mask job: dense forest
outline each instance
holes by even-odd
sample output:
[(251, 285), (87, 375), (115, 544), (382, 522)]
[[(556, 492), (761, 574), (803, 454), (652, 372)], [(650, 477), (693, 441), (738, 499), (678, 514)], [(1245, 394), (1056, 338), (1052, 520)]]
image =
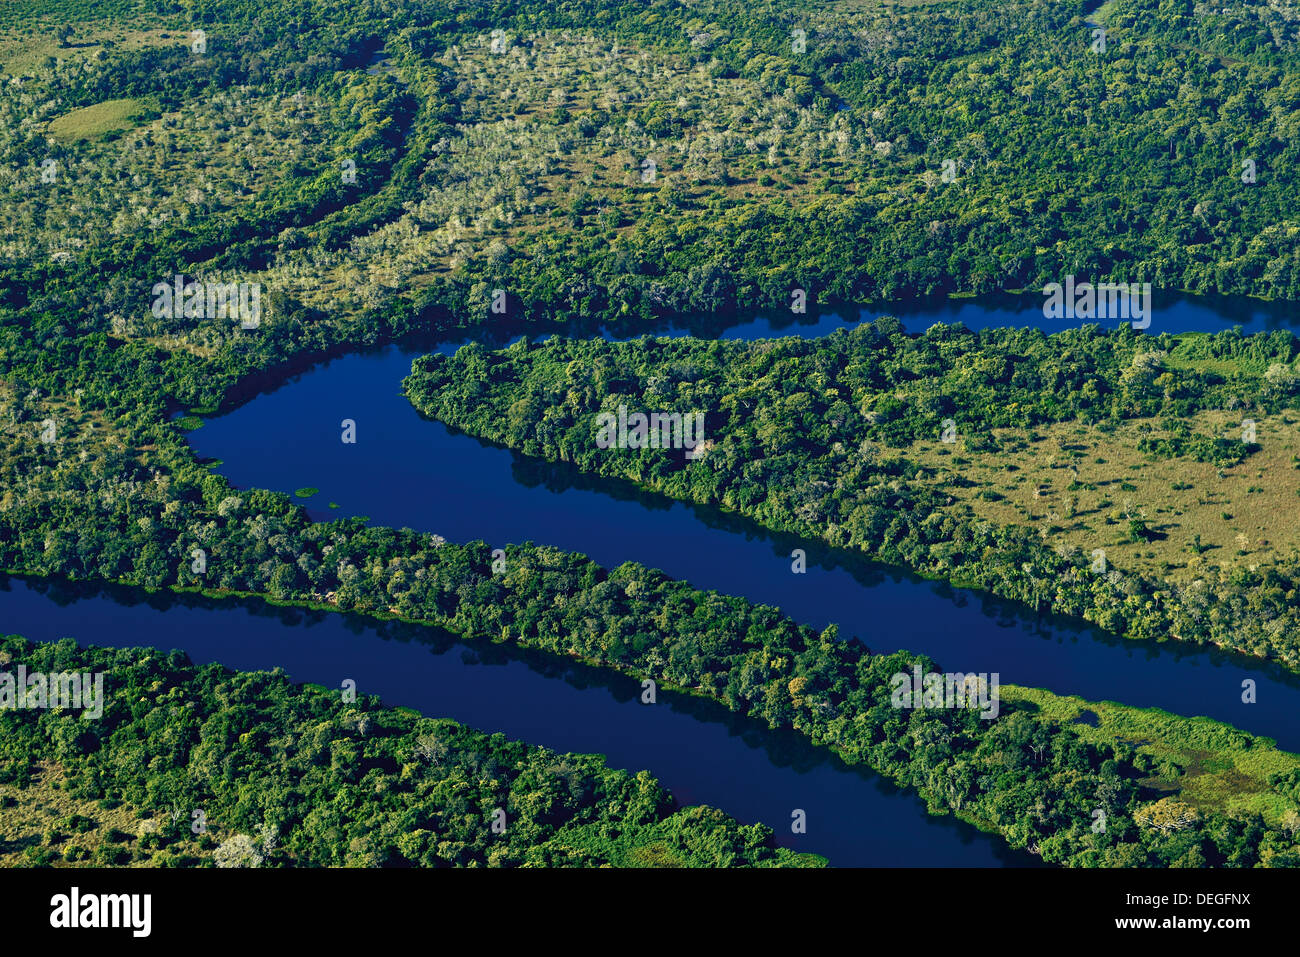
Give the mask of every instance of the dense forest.
[[(1141, 826), (1143, 808), (1168, 798), (1140, 783), (1153, 771), (1151, 758), (1124, 741), (1088, 743), (1065, 722), (1034, 720), (1034, 707), (1006, 707), (995, 722), (968, 710), (901, 710), (891, 705), (890, 678), (915, 666), (932, 671), (933, 662), (904, 653), (873, 655), (858, 642), (841, 640), (834, 625), (820, 635), (768, 608), (693, 587), (632, 563), (608, 572), (583, 557), (529, 544), (505, 547), (505, 569), (497, 573), (488, 543), (457, 545), (427, 534), (371, 527), (357, 519), (313, 524), (281, 494), (236, 491), (209, 474), (201, 491), (220, 498), (211, 505), (171, 501), (161, 507), (106, 493), (91, 510), (77, 497), (38, 500), (35, 508), (49, 517), (44, 531), (32, 538), (5, 523), (26, 514), (26, 507), (0, 514), (0, 541), (16, 543), (0, 554), (0, 566), (128, 581), (153, 587), (175, 585), (266, 594), (280, 600), (426, 621), (471, 638), (496, 640), (579, 659), (710, 697), (776, 728), (793, 728), (852, 763), (864, 764), (919, 792), (936, 812), (956, 812), (1055, 862), (1077, 865), (1292, 865), (1295, 849), (1282, 814), (1206, 809), (1192, 830)], [(1125, 824), (1096, 835), (1089, 826), (1099, 801)], [(1289, 772), (1280, 769), (1266, 790), (1290, 809)], [(190, 558), (195, 541), (207, 556), (206, 575), (195, 574)], [(1250, 742), (1249, 735), (1223, 727), (1224, 741)]]
[[(1122, 635), (1213, 643), (1300, 667), (1300, 540), (1294, 523), (1247, 501), (1259, 477), (1285, 492), (1298, 458), (1285, 462), (1283, 474), (1252, 470), (1261, 448), (1291, 440), (1282, 416), (1295, 407), (1297, 342), (1290, 333), (1172, 337), (1090, 327), (1049, 336), (1037, 330), (984, 330), (937, 325), (918, 337), (904, 334), (896, 320), (885, 319), (815, 340), (787, 339), (750, 343), (648, 338), (621, 343), (553, 338), (493, 352), (473, 343), (450, 357), (431, 355), (417, 360), (405, 388), (420, 411), (458, 428), (535, 456), (569, 462), (598, 474), (625, 479), (681, 499), (734, 509), (767, 525), (993, 592), (1043, 610), (1081, 617)], [(1032, 469), (1036, 451), (1022, 439), (1037, 428), (1060, 422), (1079, 422), (1106, 455), (1090, 462), (1064, 437), (1050, 447), (1055, 488), (1034, 482), (1018, 491), (1031, 505), (1054, 498), (1058, 512), (991, 517), (989, 499), (1005, 497), (990, 486), (961, 498), (981, 460), (1002, 472)], [(706, 454), (689, 460), (679, 448), (599, 448), (597, 417), (622, 405), (632, 410), (704, 414)], [(1203, 559), (1210, 540), (1178, 526), (1201, 496), (1225, 541), (1240, 535), (1229, 490), (1238, 479), (1241, 516), (1269, 514), (1267, 537), (1290, 545), (1267, 565), (1243, 546), (1235, 557)], [(1174, 459), (1184, 480), (1199, 459), (1206, 482), (1165, 484), (1169, 507), (1157, 509), (1150, 486), (1132, 485), (1161, 457)], [(1130, 449), (1116, 438), (1120, 426), (1137, 422), (1146, 429)], [(1228, 410), (1216, 433), (1195, 418), (1209, 410)], [(1259, 420), (1247, 442), (1241, 424)]]
[[(611, 570), (543, 546), (511, 546), (505, 574), (493, 574), (489, 548), (352, 522), (313, 523), (283, 495), (235, 488), (195, 459), (183, 436), (194, 420), (325, 355), (417, 333), (612, 322), (627, 328), (680, 311), (789, 306), (795, 288), (815, 303), (1038, 287), (1072, 274), (1195, 291), (1300, 298), (1295, 222), (1297, 85), (1290, 8), (1259, 12), (1118, 0), (1103, 12), (1110, 40), (1095, 53), (1084, 2), (850, 3), (810, 14), (805, 3), (458, 2), (262, 0), (90, 4), (84, 0), (23, 0), (0, 8), (0, 190), (7, 212), (0, 265), (0, 568), (32, 574), (237, 592), (439, 623), (471, 638), (505, 640), (664, 680), (831, 747), (1053, 862), (1081, 865), (1295, 866), (1294, 818), (1228, 808), (1173, 812), (1148, 785), (1150, 757), (1125, 742), (1094, 742), (1022, 703), (991, 723), (962, 712), (900, 712), (889, 706), (888, 675), (914, 661), (799, 628), (773, 610), (695, 590), (634, 565)], [(978, 428), (1198, 415), (1235, 398), (1237, 410), (1284, 415), (1295, 346), (1282, 340), (1160, 344), (1167, 357), (1140, 360), (1138, 337), (1085, 337), (1055, 366), (1048, 345), (943, 332), (915, 342), (884, 326), (815, 347), (769, 346), (771, 361), (721, 344), (682, 343), (688, 374), (641, 383), (653, 360), (628, 347), (627, 395), (699, 381), (698, 400), (730, 380), (714, 355), (751, 371), (783, 359), (790, 390), (759, 434), (718, 403), (707, 428), (736, 435), (687, 469), (646, 459), (625, 477), (747, 511), (768, 522), (875, 554), (1140, 635), (1158, 628), (1296, 662), (1289, 566), (1225, 565), (1170, 588), (1141, 575), (1095, 576), (1027, 529), (944, 511), (953, 490), (922, 484), (902, 445), (936, 433), (954, 388), (965, 403), (946, 412), (978, 444)], [(166, 799), (210, 801), (243, 850), (274, 863), (627, 863), (663, 861), (789, 863), (762, 836), (706, 811), (673, 810), (653, 783), (399, 712), (341, 712), (324, 693), (291, 692), (281, 676), (232, 676), (172, 658), (12, 646), (11, 654), (102, 657), (129, 685), (194, 688), (192, 714), (123, 708), (105, 740), (70, 735), (66, 717), (1, 714), (8, 783), (38, 783), (33, 757), (54, 740), (65, 770), (83, 769), (143, 812)], [(261, 286), (266, 315), (251, 331), (230, 318), (156, 314), (151, 290), (174, 276)], [(564, 432), (530, 432), (543, 418), (535, 396), (497, 422), (480, 421), (459, 382), (434, 396), (432, 379), (453, 368), (425, 365), (411, 387), (424, 408), (546, 455)], [(490, 847), (443, 788), (512, 795), (549, 795), (529, 834)], [(1171, 425), (1149, 449), (1215, 467), (1248, 467), (1256, 454)], [(276, 795), (349, 781), (354, 807), (323, 801), (311, 820), (276, 817), (248, 780)], [(170, 844), (165, 831), (100, 860), (195, 860), (205, 848)], [(30, 863), (81, 858), (80, 818), (23, 854)], [(870, 482), (832, 494), (842, 453), (864, 439), (891, 450), (855, 465)], [(456, 361), (518, 365), (518, 379), (472, 401), (504, 401), (540, 353), (529, 346), (498, 359), (471, 350)], [(319, 726), (321, 765), (304, 766), (271, 744)], [(867, 376), (876, 396), (865, 410), (824, 393), (836, 376)], [(405, 774), (420, 735), (449, 740), (444, 766)], [(972, 364), (969, 382), (939, 381), (931, 364), (965, 350)], [(435, 821), (447, 847), (396, 837), (396, 825)], [(167, 768), (189, 746), (213, 775), (191, 782)], [(574, 412), (614, 395), (590, 372)], [(1124, 822), (1098, 835), (1089, 827), (1099, 803)], [(1048, 364), (1035, 384), (1015, 351), (1026, 347)], [(1295, 801), (1295, 780), (1281, 773), (1268, 785), (1280, 801)], [(745, 414), (777, 395), (758, 384), (745, 398)], [(1120, 523), (1146, 541), (1149, 524), (1135, 512)], [(772, 458), (727, 459), (745, 443)], [(824, 457), (794, 458), (823, 439)], [(258, 828), (281, 829), (274, 852)], [(1020, 418), (998, 407), (1019, 395)], [(1226, 40), (1206, 25), (1232, 20)], [(372, 810), (395, 830), (364, 824)]]
[[(743, 825), (708, 807), (679, 808), (650, 775), (610, 770), (594, 755), (559, 754), (390, 707), (365, 694), (349, 702), (341, 692), (291, 684), (282, 673), (230, 671), (214, 664), (197, 668), (181, 654), (142, 649), (79, 648), (70, 640), (36, 645), (12, 635), (0, 641), (0, 666), (10, 673), (21, 663), (33, 674), (102, 673), (106, 706), (93, 721), (73, 711), (0, 709), (0, 807), (7, 808), (0, 830), (0, 862), (168, 866), (818, 866), (822, 859), (772, 846), (770, 829)], [(23, 787), (51, 793), (48, 805), (86, 805), (54, 819), (25, 807)]]
[[(1111, 39), (1097, 54), (1079, 4), (938, 3), (900, 8), (860, 4), (808, 16), (798, 4), (620, 5), (569, 3), (287, 5), (284, 18), (243, 3), (206, 4), (189, 25), (211, 39), (200, 55), (187, 48), (188, 32), (156, 31), (138, 46), (95, 47), (96, 24), (85, 24), (83, 44), (25, 66), (1, 94), (9, 117), (10, 194), (43, 206), (52, 198), (98, 220), (67, 257), (11, 260), (6, 267), (20, 301), (120, 278), (92, 327), (185, 337), (192, 329), (149, 330), (146, 293), (126, 275), (235, 268), (327, 321), (345, 311), (398, 304), (483, 321), (492, 289), (504, 289), (519, 316), (633, 318), (678, 311), (787, 304), (795, 287), (816, 303), (1037, 287), (1070, 274), (1152, 282), (1159, 289), (1298, 297), (1293, 222), (1294, 31), (1238, 30), (1222, 56), (1250, 45), (1259, 55), (1223, 62), (1200, 9), (1188, 16), (1119, 1), (1104, 11)], [(281, 160), (259, 147), (239, 161), (278, 175), (240, 178), (244, 201), (231, 206), (220, 140), (259, 119), (250, 115), (223, 133), (202, 123), (237, 88), (254, 104), (298, 93), (335, 108), (299, 117), (292, 136), (265, 131), (298, 154)], [(118, 98), (149, 102), (154, 129), (119, 134), (111, 143), (50, 141), (45, 124), (62, 113)], [(131, 226), (164, 215), (176, 176), (140, 140), (167, 143), (169, 128), (196, 147), (212, 142), (188, 220), (142, 234)], [(44, 159), (66, 166), (56, 191), (38, 189)], [(114, 217), (126, 184), (145, 192)], [(362, 67), (381, 49), (387, 66), (372, 77)], [(338, 176), (343, 159), (355, 162), (354, 185)], [(112, 170), (118, 187), (105, 196), (104, 170)], [(53, 214), (32, 209), (35, 228)], [(1258, 174), (1243, 183), (1245, 160)]]

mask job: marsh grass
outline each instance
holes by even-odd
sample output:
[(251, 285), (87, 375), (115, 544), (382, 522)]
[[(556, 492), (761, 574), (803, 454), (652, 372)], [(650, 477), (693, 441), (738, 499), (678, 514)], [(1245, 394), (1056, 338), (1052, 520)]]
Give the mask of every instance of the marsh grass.
[[(1071, 726), (1082, 738), (1096, 744), (1126, 743), (1150, 758), (1152, 773), (1139, 783), (1153, 791), (1179, 795), (1180, 799), (1204, 810), (1259, 812), (1268, 822), (1277, 823), (1288, 810), (1296, 810), (1296, 804), (1269, 787), (1269, 776), (1300, 769), (1300, 755), (1280, 750), (1270, 738), (1254, 736), (1208, 717), (1183, 717), (1159, 709), (1131, 707), (1113, 702), (1095, 702), (1022, 686), (1002, 685), (999, 691), (1004, 702), (1032, 702), (1040, 720)], [(1085, 720), (1087, 711), (1096, 716), (1096, 723)]]

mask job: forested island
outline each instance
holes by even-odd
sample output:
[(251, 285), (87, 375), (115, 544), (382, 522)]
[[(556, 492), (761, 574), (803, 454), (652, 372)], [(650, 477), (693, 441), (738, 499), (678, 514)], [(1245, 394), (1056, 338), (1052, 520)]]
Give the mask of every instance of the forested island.
[[(1290, 333), (1154, 336), (1089, 327), (1048, 336), (1037, 330), (969, 330), (938, 325), (915, 337), (887, 319), (812, 341), (793, 338), (745, 343), (645, 338), (624, 344), (555, 337), (491, 352), (474, 343), (449, 356), (418, 359), (405, 387), (422, 413), (520, 451), (636, 483), (682, 500), (734, 509), (771, 527), (975, 587), (1055, 613), (1077, 616), (1128, 637), (1208, 643), (1270, 658), (1300, 670), (1300, 525), (1286, 516), (1294, 512), (1300, 345)], [(620, 407), (704, 416), (704, 456), (659, 447), (600, 448), (599, 416)]]
[(182, 655), (147, 649), (81, 649), (71, 642), (36, 644), (11, 636), (0, 640), (0, 667), (10, 671), (21, 661), (31, 673), (103, 673), (110, 692), (105, 713), (93, 722), (74, 712), (0, 709), (0, 809), (0, 864), (91, 863), (102, 866), (583, 866), (819, 866), (820, 858), (772, 846), (770, 829), (742, 825), (710, 807), (679, 808), (650, 775), (612, 771), (594, 756), (555, 753), (381, 704), (370, 696), (293, 685), (281, 674), (194, 666)]

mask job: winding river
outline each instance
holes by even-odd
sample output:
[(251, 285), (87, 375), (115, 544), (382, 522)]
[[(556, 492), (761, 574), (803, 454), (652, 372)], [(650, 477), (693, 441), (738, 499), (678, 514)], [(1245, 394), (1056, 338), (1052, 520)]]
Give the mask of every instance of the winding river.
[[(718, 806), (742, 821), (768, 823), (781, 846), (823, 854), (839, 866), (1033, 866), (1038, 859), (1008, 849), (1002, 841), (956, 819), (929, 816), (919, 798), (862, 769), (853, 768), (794, 733), (778, 733), (702, 700), (661, 691), (654, 706), (640, 704), (640, 682), (547, 655), (529, 654), (491, 644), (465, 643), (440, 630), (332, 613), (280, 608), (255, 600), (218, 600), (121, 588), (94, 588), (0, 576), (0, 630), (43, 641), (67, 637), (99, 646), (128, 647), (145, 644), (185, 650), (193, 661), (249, 670), (282, 667), (293, 679), (337, 689), (346, 677), (356, 681), (359, 692), (380, 694), (384, 701), (558, 750), (604, 754), (610, 766), (635, 771), (648, 768), (680, 803)], [(807, 834), (792, 835), (789, 822), (794, 808), (807, 812)]]
[[(1300, 681), (1274, 668), (1227, 654), (1116, 639), (1084, 626), (1028, 614), (1022, 607), (862, 561), (853, 555), (766, 531), (735, 515), (669, 501), (626, 484), (584, 477), (570, 468), (527, 459), (423, 419), (400, 394), (400, 382), (420, 348), (393, 346), (322, 363), (208, 422), (190, 436), (197, 454), (215, 459), (232, 483), (291, 492), (306, 485), (322, 489), (306, 506), (319, 519), (366, 514), (373, 522), (500, 544), (530, 540), (584, 553), (608, 567), (633, 559), (690, 582), (772, 605), (819, 629), (831, 621), (878, 652), (901, 648), (928, 653), (950, 670), (998, 672), (1002, 681), (1218, 718), (1300, 750)], [(335, 687), (346, 677), (384, 700), (555, 749), (605, 754), (613, 767), (650, 770), (683, 804), (712, 803), (743, 821), (768, 823), (782, 845), (824, 854), (835, 864), (889, 866), (1027, 866), (1038, 861), (961, 822), (928, 816), (920, 800), (790, 734), (778, 734), (712, 705), (670, 694), (651, 707), (639, 703), (639, 683), (556, 659), (458, 640), (434, 629), (382, 623), (346, 615), (278, 609), (257, 601), (224, 602), (119, 589), (89, 589), (0, 578), (0, 616), (5, 630), (43, 641), (68, 636), (89, 644), (181, 648), (197, 662), (218, 661), (231, 668), (283, 668), (295, 679)], [(764, 316), (736, 321), (714, 319), (663, 327), (654, 334), (754, 339), (774, 335), (820, 336), (885, 311), (865, 310), (860, 315)], [(1157, 307), (1148, 332), (1214, 331), (1235, 324), (1252, 331), (1286, 326), (1282, 310), (1178, 300)], [(969, 327), (1045, 325), (1039, 298), (991, 303), (964, 301), (893, 312), (914, 332), (935, 321), (961, 321)], [(808, 812), (808, 834), (790, 834), (790, 812), (797, 807)], [(357, 445), (341, 444), (339, 424), (346, 417), (357, 422)], [(807, 573), (792, 574), (790, 552), (797, 546), (807, 551)], [(1258, 704), (1241, 704), (1241, 680), (1258, 681)], [(484, 340), (502, 344), (513, 336), (504, 328)]]
[[(316, 518), (363, 514), (376, 523), (436, 533), (455, 541), (483, 540), (493, 545), (532, 541), (586, 554), (608, 568), (633, 560), (694, 584), (770, 605), (817, 629), (838, 622), (842, 638), (855, 636), (875, 651), (911, 650), (928, 654), (950, 671), (999, 673), (1001, 681), (1192, 715), (1204, 714), (1274, 738), (1285, 748), (1300, 750), (1300, 681), (1282, 670), (1242, 656), (1183, 646), (1121, 640), (1080, 624), (1033, 615), (1021, 606), (863, 561), (853, 554), (772, 532), (731, 513), (674, 502), (624, 483), (585, 476), (569, 466), (529, 459), (423, 419), (399, 392), (417, 350), (391, 346), (376, 352), (342, 357), (297, 376), (288, 384), (204, 425), (190, 436), (197, 454), (221, 460), (220, 471), (237, 485), (287, 491), (314, 486), (322, 491), (306, 504)], [(1163, 324), (1226, 321), (1202, 304), (1184, 303), (1153, 316), (1152, 330)], [(968, 304), (903, 318), (913, 327), (974, 308), (987, 311), (990, 324), (1006, 325), (1027, 315)], [(747, 340), (772, 334), (772, 319), (760, 317), (714, 334)], [(840, 317), (825, 317), (781, 331), (823, 334)], [(356, 421), (357, 444), (342, 444), (339, 425), (346, 418)], [(790, 555), (796, 546), (807, 551), (807, 572), (793, 574)], [(1244, 705), (1240, 688), (1245, 677), (1257, 681), (1257, 703)], [(459, 344), (445, 343), (438, 350), (452, 352)]]

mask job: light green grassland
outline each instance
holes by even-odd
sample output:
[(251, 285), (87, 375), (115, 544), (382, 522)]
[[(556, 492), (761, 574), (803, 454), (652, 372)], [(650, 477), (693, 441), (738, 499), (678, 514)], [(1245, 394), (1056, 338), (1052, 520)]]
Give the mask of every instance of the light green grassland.
[(116, 25), (109, 21), (72, 23), (72, 32), (65, 45), (61, 45), (53, 24), (37, 24), (25, 23), (5, 29), (0, 26), (0, 72), (12, 75), (30, 74), (49, 58), (56, 60), (73, 61), (102, 58), (108, 55), (150, 47), (185, 44), (189, 42), (187, 34), (167, 30), (143, 20), (139, 20), (128, 27)]
[(111, 131), (129, 129), (134, 125), (132, 120), (146, 108), (146, 104), (137, 99), (125, 98), (106, 101), (66, 113), (52, 121), (47, 130), (58, 141), (68, 143), (83, 139), (90, 139)]
[[(928, 469), (925, 480), (943, 486), (959, 508), (968, 508), (980, 519), (1002, 525), (1025, 525), (1039, 529), (1044, 540), (1084, 550), (1103, 549), (1110, 564), (1162, 581), (1183, 584), (1193, 581), (1208, 567), (1263, 567), (1285, 561), (1300, 551), (1300, 522), (1295, 521), (1300, 438), (1294, 415), (1257, 415), (1257, 449), (1238, 465), (1223, 467), (1185, 457), (1161, 458), (1139, 451), (1139, 441), (1165, 437), (1165, 424), (1157, 418), (1136, 418), (1106, 430), (1078, 422), (1057, 423), (1028, 430), (994, 429), (998, 452), (986, 452), (931, 441), (915, 444), (907, 454)], [(1194, 435), (1240, 440), (1244, 414), (1207, 410), (1184, 419)], [(1133, 542), (1126, 533), (1130, 517), (1146, 521), (1160, 536), (1149, 542)]]
[[(1180, 799), (1202, 810), (1252, 811), (1275, 823), (1297, 806), (1268, 786), (1268, 777), (1300, 768), (1300, 756), (1278, 749), (1272, 739), (1252, 735), (1207, 717), (1187, 718), (1158, 709), (1133, 707), (1113, 702), (1091, 702), (1077, 697), (1057, 695), (1045, 690), (1003, 684), (999, 690), (1003, 702), (1033, 702), (1041, 719), (1060, 724), (1070, 724), (1081, 737), (1096, 744), (1128, 743), (1153, 760), (1153, 774), (1141, 782), (1152, 789), (1178, 795)], [(1078, 720), (1087, 712), (1097, 715), (1096, 726)]]

